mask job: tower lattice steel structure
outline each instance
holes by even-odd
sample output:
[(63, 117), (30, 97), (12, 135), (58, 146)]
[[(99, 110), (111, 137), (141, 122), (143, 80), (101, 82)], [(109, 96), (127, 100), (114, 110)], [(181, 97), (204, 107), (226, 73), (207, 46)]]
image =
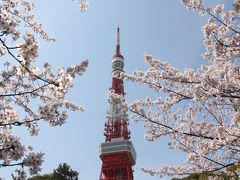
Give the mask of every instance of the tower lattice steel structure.
[[(128, 116), (125, 110), (115, 103), (113, 102), (109, 102), (110, 106), (109, 111), (108, 109), (107, 116), (108, 120), (105, 124), (105, 130), (104, 134), (105, 138), (105, 142), (100, 144), (99, 149), (99, 155), (102, 161), (102, 166), (99, 180), (133, 180), (133, 173), (132, 166), (134, 166), (136, 162), (136, 153), (133, 145), (130, 139), (130, 132), (128, 129)], [(118, 26), (117, 31), (117, 39), (116, 52), (112, 59), (112, 85), (111, 90), (114, 90), (118, 94), (123, 96), (125, 95), (124, 90), (123, 80), (117, 78), (120, 73), (123, 72), (124, 64), (124, 58), (120, 52), (120, 30)]]

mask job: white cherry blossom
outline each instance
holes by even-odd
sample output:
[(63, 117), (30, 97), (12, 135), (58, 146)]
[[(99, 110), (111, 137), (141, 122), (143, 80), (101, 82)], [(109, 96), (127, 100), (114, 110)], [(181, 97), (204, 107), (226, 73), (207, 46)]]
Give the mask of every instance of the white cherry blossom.
[[(127, 105), (126, 103), (121, 105), (127, 107), (133, 114), (134, 122), (143, 121), (147, 133), (144, 137), (149, 141), (155, 141), (164, 136), (168, 136), (169, 140), (169, 147), (179, 149), (186, 153), (186, 166), (175, 166), (165, 165), (158, 169), (146, 168), (145, 166), (142, 170), (152, 175), (162, 176), (166, 175), (171, 176), (210, 172), (218, 173), (221, 171), (227, 171), (230, 166), (234, 165), (240, 161), (240, 71), (239, 63), (240, 55), (240, 27), (239, 23), (240, 15), (240, 0), (233, 0), (233, 10), (224, 10), (224, 4), (218, 5), (214, 8), (204, 6), (203, 1), (199, 0), (181, 0), (182, 4), (188, 9), (209, 17), (208, 21), (202, 28), (206, 50), (202, 57), (207, 60), (198, 70), (186, 69), (182, 72), (165, 61), (155, 58), (150, 54), (145, 54), (145, 60), (149, 67), (146, 71), (134, 71), (133, 74), (123, 74), (122, 76), (125, 80), (145, 85), (159, 94), (159, 98), (151, 100), (150, 98), (139, 99)], [(112, 92), (109, 96), (110, 100), (119, 104), (123, 103), (122, 98)], [(239, 169), (237, 169), (235, 175), (239, 173)]]
[[(17, 167), (16, 173), (12, 175), (14, 179), (26, 179), (28, 174), (33, 175), (38, 173), (41, 169), (40, 167), (43, 162), (43, 153), (39, 152), (35, 153), (31, 147), (26, 148), (21, 142), (19, 138), (14, 135), (13, 127), (21, 126), (26, 128), (30, 136), (37, 136), (39, 131), (38, 122), (42, 120), (47, 122), (51, 126), (56, 126), (64, 124), (67, 119), (67, 109), (75, 111), (84, 111), (84, 107), (76, 104), (65, 99), (66, 94), (73, 85), (74, 78), (83, 75), (88, 65), (88, 59), (77, 65), (65, 68), (59, 66), (56, 75), (49, 64), (45, 63), (42, 67), (37, 65), (36, 61), (39, 53), (39, 45), (38, 41), (39, 37), (47, 41), (55, 41), (55, 39), (50, 37), (44, 30), (41, 23), (38, 22), (36, 16), (33, 14), (34, 4), (31, 0), (2, 0), (0, 3), (0, 58), (1, 59), (0, 86), (0, 168), (9, 167), (13, 166)], [(81, 11), (86, 11), (88, 4), (87, 0), (80, 0), (80, 5)], [(33, 103), (38, 104), (38, 109), (32, 106)]]

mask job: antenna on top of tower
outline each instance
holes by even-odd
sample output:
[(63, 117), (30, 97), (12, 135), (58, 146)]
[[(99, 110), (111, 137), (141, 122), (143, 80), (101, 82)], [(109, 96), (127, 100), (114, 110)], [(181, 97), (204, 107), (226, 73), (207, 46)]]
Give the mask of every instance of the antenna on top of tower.
[(118, 24), (117, 29), (117, 40), (116, 51), (116, 55), (120, 55), (120, 29)]
[(118, 24), (117, 29), (117, 44), (121, 45), (120, 44), (120, 29)]

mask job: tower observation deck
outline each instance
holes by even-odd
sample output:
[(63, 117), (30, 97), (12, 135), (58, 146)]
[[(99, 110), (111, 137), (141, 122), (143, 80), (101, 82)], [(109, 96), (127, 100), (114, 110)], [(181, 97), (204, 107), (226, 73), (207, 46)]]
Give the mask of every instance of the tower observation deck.
[[(130, 132), (128, 129), (128, 116), (125, 110), (113, 102), (109, 102), (110, 106), (109, 110), (107, 112), (107, 121), (105, 124), (104, 134), (105, 138), (105, 142), (99, 145), (99, 155), (102, 161), (102, 166), (99, 180), (133, 180), (133, 173), (132, 166), (134, 166), (136, 162), (136, 153), (133, 145), (130, 139)], [(125, 95), (124, 90), (123, 80), (118, 78), (120, 73), (125, 71), (123, 70), (124, 66), (124, 58), (120, 52), (120, 29), (118, 26), (117, 31), (117, 39), (116, 50), (115, 54), (112, 59), (112, 85), (111, 90), (118, 94), (123, 96)]]

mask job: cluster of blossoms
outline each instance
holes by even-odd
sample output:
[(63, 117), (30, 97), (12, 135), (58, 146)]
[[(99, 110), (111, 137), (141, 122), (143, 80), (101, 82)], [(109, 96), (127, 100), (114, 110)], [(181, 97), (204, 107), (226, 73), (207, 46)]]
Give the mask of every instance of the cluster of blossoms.
[[(232, 177), (240, 176), (240, 168), (235, 168), (235, 172), (228, 171), (229, 167), (235, 166), (239, 167), (240, 157), (240, 70), (239, 62), (240, 54), (240, 0), (234, 0), (233, 5), (233, 10), (224, 11), (224, 4), (218, 5), (214, 8), (204, 7), (202, 0), (181, 0), (182, 4), (186, 6), (189, 10), (197, 11), (202, 15), (209, 15), (208, 22), (202, 27), (206, 52), (201, 56), (209, 62), (203, 65), (196, 71), (192, 69), (187, 69), (182, 72), (172, 66), (168, 63), (155, 58), (149, 54), (145, 54), (145, 61), (151, 67), (146, 71), (136, 71), (131, 75), (125, 73), (123, 79), (133, 82), (144, 84), (160, 94), (160, 97), (154, 100), (148, 98), (137, 100), (128, 105), (129, 110), (133, 113), (133, 117), (136, 122), (140, 119), (144, 121), (144, 126), (147, 132), (145, 138), (150, 141), (154, 141), (164, 136), (169, 136), (169, 147), (179, 149), (187, 154), (186, 160), (187, 166), (169, 166), (165, 165), (158, 169), (142, 168), (142, 170), (152, 175), (156, 175), (160, 176), (167, 175), (169, 176), (211, 172), (217, 174), (225, 170)], [(118, 96), (111, 95), (112, 101), (123, 102)], [(121, 105), (126, 107), (126, 104)]]
[[(87, 0), (78, 0), (78, 1), (80, 8), (81, 12), (86, 12), (89, 5), (89, 1)], [(73, 0), (73, 1), (74, 1), (75, 0)]]
[(9, 123), (13, 123), (17, 121), (18, 119), (18, 112), (16, 110), (10, 109), (4, 109), (4, 113), (2, 114), (0, 114), (0, 120), (1, 118), (3, 122)]
[[(38, 135), (38, 122), (42, 120), (46, 121), (51, 126), (63, 125), (67, 118), (67, 109), (75, 111), (84, 111), (83, 107), (75, 104), (65, 99), (66, 94), (73, 85), (74, 78), (83, 75), (88, 65), (88, 59), (79, 64), (67, 68), (59, 67), (56, 74), (52, 71), (51, 66), (46, 62), (42, 68), (35, 65), (38, 55), (39, 45), (37, 36), (47, 41), (55, 41), (55, 39), (49, 37), (47, 33), (43, 30), (42, 25), (37, 21), (35, 15), (31, 12), (35, 6), (30, 0), (2, 0), (0, 3), (0, 59), (1, 57), (0, 87), (0, 167), (15, 166), (21, 168), (16, 171), (16, 176), (12, 175), (14, 179), (26, 179), (27, 175), (27, 168), (31, 175), (38, 173), (41, 169), (40, 167), (43, 161), (43, 153), (33, 153), (31, 148), (26, 148), (21, 143), (19, 138), (14, 136), (13, 127), (21, 126), (26, 128), (31, 136)], [(85, 0), (79, 0), (81, 11), (86, 11), (89, 2)]]
[(18, 57), (24, 61), (22, 62), (26, 65), (25, 66), (29, 67), (30, 63), (37, 58), (38, 54), (38, 51), (39, 47), (38, 43), (33, 34), (29, 33), (26, 33), (23, 38), (24, 38), (25, 42), (24, 44), (19, 47), (21, 47), (20, 49), (20, 53), (19, 51)]
[(29, 153), (26, 158), (24, 158), (23, 162), (25, 166), (29, 167), (30, 174), (33, 175), (37, 173), (41, 170), (40, 167), (41, 163), (42, 165), (43, 159), (43, 155), (45, 154), (41, 153), (38, 153), (36, 154), (32, 152), (33, 153)]
[[(114, 90), (110, 90), (108, 94), (108, 98), (110, 102), (120, 105), (124, 105), (125, 101), (125, 99), (123, 95), (115, 93), (115, 91)], [(125, 108), (126, 107), (129, 105), (125, 104)]]
[(7, 131), (3, 131), (0, 135), (1, 135), (1, 144), (2, 146), (0, 154), (0, 159), (3, 160), (3, 166), (5, 166), (9, 165), (12, 160), (17, 161), (24, 155), (25, 151), (25, 147), (20, 144), (19, 138), (15, 137), (12, 135)]

